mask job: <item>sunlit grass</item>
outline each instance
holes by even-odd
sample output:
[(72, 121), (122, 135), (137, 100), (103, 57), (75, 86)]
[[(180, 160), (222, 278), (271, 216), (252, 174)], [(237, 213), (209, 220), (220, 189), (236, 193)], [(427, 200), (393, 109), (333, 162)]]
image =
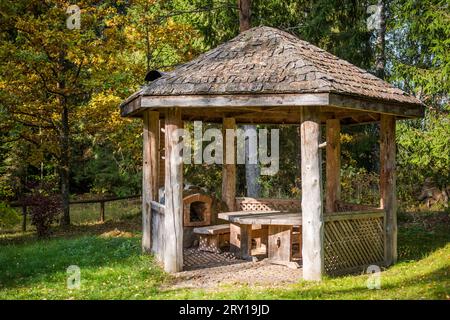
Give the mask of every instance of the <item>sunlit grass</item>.
[[(195, 289), (171, 289), (167, 286), (170, 276), (164, 273), (151, 256), (141, 255), (139, 226), (140, 220), (136, 217), (124, 221), (80, 226), (65, 230), (56, 230), (52, 238), (45, 240), (36, 240), (32, 235), (22, 238), (18, 236), (0, 240), (0, 299), (450, 299), (450, 228), (448, 224), (438, 221), (431, 225), (417, 221), (411, 221), (399, 227), (399, 263), (381, 273), (381, 290), (368, 290), (367, 285), (368, 275), (363, 274), (341, 277), (326, 277), (320, 284), (303, 281), (282, 287), (254, 287), (239, 284), (223, 285), (218, 288), (205, 290)], [(65, 270), (71, 265), (78, 265), (81, 270), (81, 289), (68, 290), (66, 283), (68, 275)], [(106, 238), (100, 235), (115, 228), (132, 233), (132, 238)]]

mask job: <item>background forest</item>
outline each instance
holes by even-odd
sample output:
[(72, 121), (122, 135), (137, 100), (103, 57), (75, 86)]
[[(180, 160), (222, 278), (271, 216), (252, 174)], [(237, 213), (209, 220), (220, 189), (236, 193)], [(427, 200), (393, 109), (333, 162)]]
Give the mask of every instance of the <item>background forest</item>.
[[(1, 0), (0, 8), (0, 209), (4, 218), (8, 212), (6, 203), (20, 199), (29, 194), (38, 186), (49, 194), (62, 196), (63, 201), (83, 197), (122, 196), (140, 193), (142, 160), (142, 121), (120, 118), (118, 107), (121, 101), (145, 84), (144, 77), (152, 69), (167, 71), (236, 36), (240, 30), (236, 0), (146, 0), (124, 1)], [(285, 30), (385, 79), (422, 100), (427, 106), (425, 119), (397, 122), (398, 168), (397, 188), (401, 207), (405, 210), (417, 209), (426, 201), (440, 209), (447, 205), (450, 191), (450, 4), (448, 0), (389, 0), (383, 1), (351, 0), (252, 0), (252, 26), (266, 25)], [(376, 204), (378, 200), (378, 127), (374, 125), (343, 127), (342, 140), (342, 182), (343, 200)], [(261, 177), (261, 195), (273, 197), (300, 197), (297, 180), (298, 135), (296, 127), (283, 127), (280, 136), (281, 163), (279, 174), (271, 177)], [(220, 194), (221, 168), (216, 166), (185, 166), (186, 180)], [(369, 5), (382, 4), (384, 21), (379, 29), (369, 30), (367, 24)], [(81, 8), (80, 29), (67, 29), (68, 7), (74, 3)], [(245, 167), (238, 168), (238, 195), (245, 195)]]

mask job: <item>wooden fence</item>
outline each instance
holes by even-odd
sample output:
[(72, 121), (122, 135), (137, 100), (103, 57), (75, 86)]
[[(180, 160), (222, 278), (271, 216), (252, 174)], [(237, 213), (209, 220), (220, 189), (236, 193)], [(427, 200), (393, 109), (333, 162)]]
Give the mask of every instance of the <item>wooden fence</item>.
[[(105, 203), (114, 201), (131, 199), (135, 199), (141, 197), (141, 195), (130, 195), (132, 196), (115, 197), (95, 199), (79, 200), (70, 201), (69, 203), (70, 205), (75, 204), (87, 204), (98, 203), (100, 204), (99, 211), (99, 221), (104, 223), (105, 219)], [(27, 207), (30, 206), (19, 202), (10, 203), (10, 207), (22, 207), (22, 231), (26, 231), (27, 217)]]

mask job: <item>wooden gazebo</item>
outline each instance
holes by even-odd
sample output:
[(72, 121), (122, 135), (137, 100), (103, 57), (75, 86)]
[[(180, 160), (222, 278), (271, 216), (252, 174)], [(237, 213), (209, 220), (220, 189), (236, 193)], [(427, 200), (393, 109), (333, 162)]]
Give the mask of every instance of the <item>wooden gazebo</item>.
[[(235, 128), (236, 124), (293, 124), (301, 126), (301, 143), (302, 195), (301, 200), (303, 277), (308, 280), (319, 280), (324, 272), (333, 269), (333, 264), (338, 264), (340, 257), (345, 257), (351, 265), (379, 263), (390, 266), (397, 260), (397, 231), (395, 165), (395, 119), (423, 117), (424, 107), (420, 101), (365, 71), (283, 31), (267, 27), (255, 27), (227, 42), (149, 83), (121, 104), (122, 117), (142, 117), (144, 123), (143, 168), (143, 248), (156, 254), (164, 264), (165, 271), (176, 272), (183, 270), (183, 219), (182, 215), (183, 165), (180, 161), (173, 161), (175, 141), (170, 138), (175, 130), (183, 127), (183, 121), (201, 120), (205, 122), (222, 123), (224, 129)], [(365, 217), (363, 213), (340, 215), (335, 213), (340, 199), (340, 125), (372, 123), (380, 121), (380, 192), (380, 209), (371, 211)], [(232, 164), (223, 164), (222, 198), (230, 210), (234, 210), (236, 194), (236, 167)], [(324, 208), (322, 196), (319, 148), (320, 125), (326, 125), (326, 182)], [(161, 125), (165, 127), (164, 136), (165, 164), (163, 170), (159, 169)], [(165, 187), (165, 204), (158, 203), (158, 190), (161, 185)], [(361, 237), (352, 242), (350, 237), (357, 234)], [(165, 171), (165, 182), (162, 182), (161, 171)], [(151, 240), (159, 242), (159, 247), (152, 245)], [(352, 224), (342, 224), (349, 221), (360, 221)]]

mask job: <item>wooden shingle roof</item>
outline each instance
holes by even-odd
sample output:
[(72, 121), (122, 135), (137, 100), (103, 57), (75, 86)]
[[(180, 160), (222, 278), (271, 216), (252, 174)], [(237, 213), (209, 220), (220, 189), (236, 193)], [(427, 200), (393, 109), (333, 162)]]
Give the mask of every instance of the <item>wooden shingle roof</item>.
[(150, 83), (124, 102), (124, 105), (137, 96), (158, 96), (162, 100), (166, 96), (183, 96), (248, 95), (325, 93), (330, 93), (373, 100), (378, 102), (400, 104), (404, 107), (424, 107), (419, 100), (362, 69), (286, 32), (270, 27), (256, 27), (240, 34), (229, 41), (201, 55), (197, 58), (176, 68), (171, 72)]

